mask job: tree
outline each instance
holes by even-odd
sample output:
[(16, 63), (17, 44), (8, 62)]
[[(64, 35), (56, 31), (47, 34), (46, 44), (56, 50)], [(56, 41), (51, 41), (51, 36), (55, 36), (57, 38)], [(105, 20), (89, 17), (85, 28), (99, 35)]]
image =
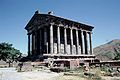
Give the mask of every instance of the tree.
[(18, 60), (21, 56), (22, 53), (18, 50), (13, 47), (12, 48), (12, 44), (7, 43), (3, 42), (5, 43), (0, 43), (0, 60), (4, 60), (5, 62), (9, 63), (9, 66), (11, 66), (11, 63), (15, 62), (13, 61), (18, 61)]

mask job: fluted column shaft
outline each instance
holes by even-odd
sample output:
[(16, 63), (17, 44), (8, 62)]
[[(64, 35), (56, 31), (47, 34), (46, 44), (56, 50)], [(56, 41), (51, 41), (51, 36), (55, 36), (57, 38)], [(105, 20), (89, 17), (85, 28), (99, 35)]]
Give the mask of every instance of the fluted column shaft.
[(30, 34), (28, 34), (28, 56), (32, 55), (30, 53)]
[(37, 52), (38, 49), (37, 46), (37, 40), (38, 36), (37, 35), (37, 30), (35, 33), (35, 55), (39, 54)]
[(76, 54), (79, 54), (79, 43), (78, 34), (78, 30), (76, 30)]
[(67, 37), (66, 32), (66, 28), (64, 28), (64, 53), (67, 54)]
[(44, 45), (46, 45), (47, 39), (47, 35), (46, 28), (44, 28)]
[(32, 34), (32, 55), (34, 55), (35, 51), (35, 36), (33, 32)]
[(80, 38), (81, 42), (81, 54), (83, 54), (83, 32), (84, 31), (80, 30), (80, 36), (81, 40)]
[(70, 39), (71, 43), (70, 46), (71, 48), (70, 47), (71, 53), (72, 55), (73, 51), (73, 31), (74, 30), (70, 29)]
[(90, 55), (92, 55), (92, 32), (89, 33), (89, 37), (90, 47)]
[(40, 38), (39, 36), (40, 40), (39, 38), (40, 41), (40, 45), (39, 43), (40, 49), (40, 56), (42, 53), (42, 33), (40, 28), (39, 33)]
[(51, 23), (50, 28), (50, 54), (53, 54), (53, 25)]
[(85, 54), (88, 54), (88, 40), (87, 36), (87, 32), (86, 30), (84, 35), (85, 47)]
[(45, 27), (44, 30), (44, 52), (47, 53), (47, 31)]
[(60, 51), (60, 27), (57, 27), (57, 52), (59, 55)]

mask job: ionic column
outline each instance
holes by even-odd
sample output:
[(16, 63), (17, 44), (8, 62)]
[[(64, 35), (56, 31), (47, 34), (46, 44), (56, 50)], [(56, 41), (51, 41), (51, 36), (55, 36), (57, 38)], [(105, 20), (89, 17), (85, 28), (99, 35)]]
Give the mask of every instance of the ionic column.
[(89, 37), (90, 47), (90, 55), (92, 55), (92, 32), (89, 33)]
[(78, 30), (76, 30), (76, 54), (80, 53), (79, 52), (79, 43), (78, 34)]
[(40, 37), (39, 36), (40, 40), (39, 38), (40, 42), (40, 46), (39, 44), (40, 48), (40, 56), (42, 53), (42, 34), (41, 29), (39, 29), (39, 33)]
[(57, 52), (59, 55), (60, 51), (60, 27), (58, 25), (57, 30)]
[(46, 43), (47, 49), (47, 55), (48, 53), (48, 42)]
[(84, 31), (80, 30), (80, 34), (81, 46), (81, 54), (83, 54), (83, 32)]
[(35, 51), (35, 36), (33, 32), (32, 34), (32, 55), (34, 55)]
[(33, 36), (33, 32), (31, 35), (32, 35), (32, 56), (34, 52), (34, 45), (33, 42), (34, 44), (33, 38), (34, 40)]
[(50, 28), (50, 54), (53, 54), (53, 25), (51, 23)]
[(35, 55), (37, 55), (38, 54), (37, 49), (38, 49), (37, 46), (37, 40), (38, 36), (37, 35), (37, 30), (35, 33)]
[(28, 56), (32, 55), (30, 53), (30, 34), (28, 34)]
[(71, 48), (70, 47), (71, 53), (72, 55), (73, 51), (73, 32), (71, 28), (70, 31), (70, 40), (71, 42), (70, 46)]
[(88, 54), (88, 40), (87, 36), (87, 32), (86, 30), (84, 35), (85, 47), (85, 54)]
[(47, 53), (47, 49), (46, 51), (47, 47), (47, 32), (45, 27), (44, 29), (44, 52)]
[(66, 32), (66, 28), (64, 28), (64, 53), (67, 54), (67, 37)]

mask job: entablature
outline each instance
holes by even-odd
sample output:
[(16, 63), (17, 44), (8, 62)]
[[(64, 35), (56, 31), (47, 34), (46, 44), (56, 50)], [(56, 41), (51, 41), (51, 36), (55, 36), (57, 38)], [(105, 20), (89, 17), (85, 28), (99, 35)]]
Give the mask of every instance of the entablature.
[(55, 16), (49, 14), (45, 14), (35, 13), (29, 22), (26, 26), (25, 28), (28, 32), (28, 33), (32, 31), (36, 30), (42, 27), (52, 25), (50, 24), (55, 25), (61, 27), (69, 28), (76, 29), (80, 30), (80, 29), (89, 31), (93, 31), (92, 30), (94, 27), (84, 24), (70, 20)]

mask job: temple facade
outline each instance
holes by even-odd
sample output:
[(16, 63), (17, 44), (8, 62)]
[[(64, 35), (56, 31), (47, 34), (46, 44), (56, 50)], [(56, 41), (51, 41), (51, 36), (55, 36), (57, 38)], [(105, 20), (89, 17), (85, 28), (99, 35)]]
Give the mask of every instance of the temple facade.
[(92, 30), (94, 27), (85, 24), (70, 20), (66, 19), (56, 16), (55, 16), (50, 12), (47, 14), (41, 14), (37, 10), (31, 19), (28, 23), (25, 28), (27, 30), (28, 40), (28, 56), (43, 56), (44, 59), (44, 56), (49, 57), (58, 57), (67, 59), (72, 58), (95, 58), (94, 53), (93, 55), (92, 44)]

